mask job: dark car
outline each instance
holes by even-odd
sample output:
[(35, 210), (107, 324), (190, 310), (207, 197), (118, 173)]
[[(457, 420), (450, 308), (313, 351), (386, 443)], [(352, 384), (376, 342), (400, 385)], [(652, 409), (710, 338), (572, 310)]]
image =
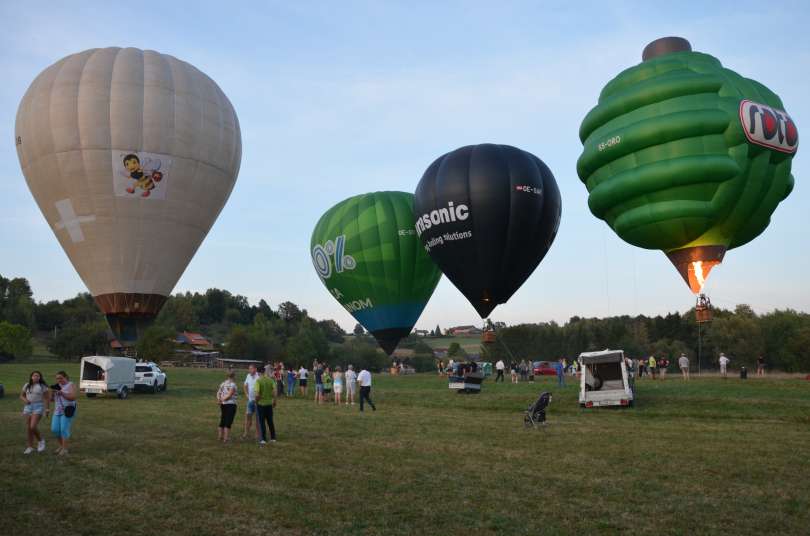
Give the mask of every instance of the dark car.
[(536, 361), (532, 363), (534, 375), (556, 375), (556, 364), (552, 362), (546, 361)]

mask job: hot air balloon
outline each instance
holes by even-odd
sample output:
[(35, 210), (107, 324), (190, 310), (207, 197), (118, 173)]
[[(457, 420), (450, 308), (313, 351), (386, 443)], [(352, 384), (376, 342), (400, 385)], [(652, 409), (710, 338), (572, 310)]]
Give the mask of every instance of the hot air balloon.
[(333, 297), (373, 335), (386, 353), (390, 355), (402, 338), (408, 336), (432, 294), (441, 276), (440, 272), (422, 248), (414, 228), (413, 217), (413, 195), (405, 192), (388, 191), (358, 195), (345, 200), (330, 208), (318, 221), (311, 238), (311, 253), (314, 266), (319, 277)]
[(131, 48), (91, 49), (65, 58), (44, 70), (32, 83), (19, 105), (15, 127), (18, 158), (29, 187), (52, 230), (122, 344), (134, 342), (142, 330), (154, 319), (225, 204), (236, 181), (241, 158), (240, 126), (232, 105), (213, 80), (189, 64), (168, 55)]
[(798, 144), (798, 130), (777, 95), (763, 85), (723, 67), (716, 57), (693, 51), (689, 42), (681, 38), (664, 38), (647, 45), (641, 63), (622, 72), (602, 89), (598, 105), (587, 114), (579, 131), (584, 147), (576, 168), (589, 193), (589, 206), (593, 214), (607, 223), (625, 241), (642, 248), (663, 250), (695, 294), (699, 294), (712, 267), (721, 262), (727, 250), (746, 244), (763, 232), (778, 204), (790, 194), (794, 184), (790, 166)]
[(506, 302), (537, 267), (551, 246), (558, 230), (561, 213), (560, 193), (551, 171), (538, 157), (509, 145), (482, 144), (459, 148), (440, 157), (427, 168), (416, 189), (414, 207), (417, 232), (425, 248), (442, 271), (470, 302), (482, 318), (486, 318), (497, 305)]

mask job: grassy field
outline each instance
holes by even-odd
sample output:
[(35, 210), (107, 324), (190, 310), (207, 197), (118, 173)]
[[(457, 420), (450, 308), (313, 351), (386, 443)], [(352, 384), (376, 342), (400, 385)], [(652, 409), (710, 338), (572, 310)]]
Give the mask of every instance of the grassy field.
[(426, 337), (422, 339), (426, 344), (432, 348), (443, 348), (447, 349), (453, 342), (457, 342), (467, 353), (474, 354), (480, 354), (481, 336), (438, 337)]
[[(583, 411), (576, 404), (576, 387), (558, 389), (550, 378), (522, 385), (485, 383), (481, 395), (455, 395), (437, 376), (375, 377), (373, 396), (379, 411), (362, 414), (354, 407), (316, 407), (310, 399), (281, 400), (275, 415), (280, 442), (261, 448), (251, 441), (222, 445), (215, 441), (218, 412), (213, 395), (222, 373), (208, 370), (170, 369), (170, 388), (164, 395), (137, 394), (124, 401), (110, 398), (80, 400), (70, 457), (55, 457), (50, 439), (47, 454), (23, 456), (24, 436), (20, 403), (13, 395), (33, 365), (0, 365), (0, 379), (8, 393), (0, 402), (0, 527), (3, 534), (29, 534), (36, 527), (65, 534), (288, 534), (566, 534), (575, 532), (665, 534), (807, 534), (810, 514), (810, 382), (801, 379), (693, 380), (641, 381), (638, 387), (639, 404), (635, 409)], [(523, 411), (542, 389), (555, 393), (545, 430), (524, 430)], [(60, 366), (50, 361), (39, 366), (50, 377)]]

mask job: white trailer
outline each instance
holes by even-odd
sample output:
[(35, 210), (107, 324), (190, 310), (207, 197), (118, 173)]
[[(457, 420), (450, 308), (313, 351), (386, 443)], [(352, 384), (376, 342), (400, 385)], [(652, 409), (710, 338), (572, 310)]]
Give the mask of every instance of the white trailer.
[(125, 399), (135, 386), (135, 359), (115, 356), (87, 356), (82, 358), (81, 363), (80, 390), (86, 393), (87, 397), (91, 398), (103, 393), (114, 393), (121, 399)]
[(587, 408), (602, 406), (634, 406), (634, 389), (625, 362), (623, 350), (605, 350), (597, 352), (588, 352), (580, 354), (579, 359), (582, 371), (581, 375), (579, 401), (580, 405)]

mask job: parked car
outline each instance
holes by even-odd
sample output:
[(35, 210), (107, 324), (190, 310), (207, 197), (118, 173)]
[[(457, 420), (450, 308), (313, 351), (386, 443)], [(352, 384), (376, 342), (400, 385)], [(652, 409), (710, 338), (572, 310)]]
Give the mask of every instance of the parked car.
[(547, 361), (534, 361), (533, 364), (533, 372), (535, 376), (540, 375), (548, 375), (552, 376), (556, 375), (556, 371), (555, 364), (551, 362)]
[(135, 368), (135, 389), (144, 390), (154, 393), (167, 390), (167, 375), (153, 362), (137, 362)]

